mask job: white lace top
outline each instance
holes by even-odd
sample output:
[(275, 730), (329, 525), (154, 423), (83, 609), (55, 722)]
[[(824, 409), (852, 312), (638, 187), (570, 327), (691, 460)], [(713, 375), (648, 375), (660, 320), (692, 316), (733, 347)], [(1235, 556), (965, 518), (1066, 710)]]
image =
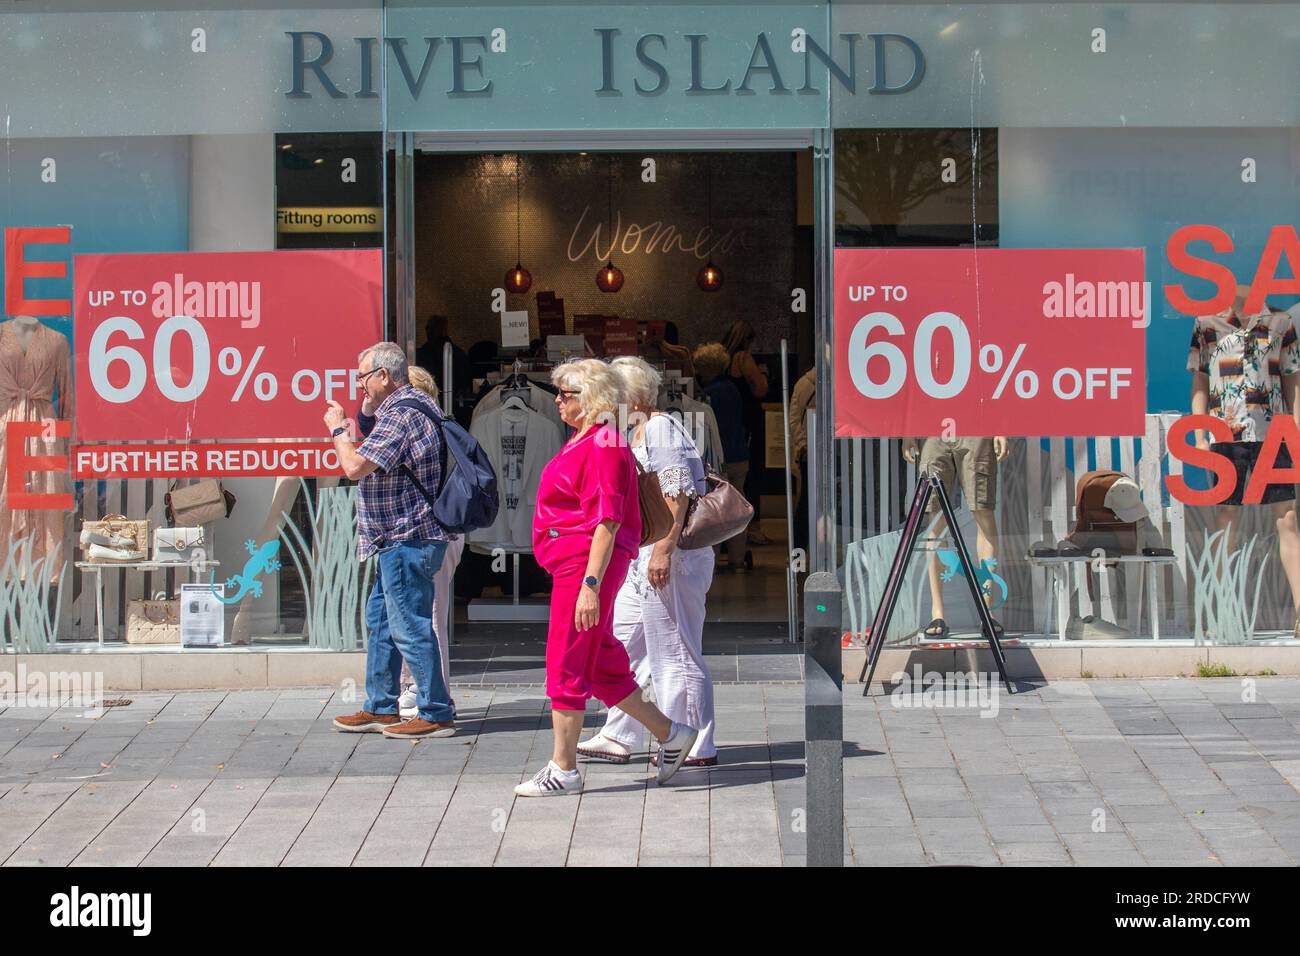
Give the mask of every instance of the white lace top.
[(664, 495), (674, 497), (684, 492), (690, 498), (706, 493), (705, 469), (700, 452), (691, 436), (675, 418), (667, 414), (659, 414), (651, 417), (645, 425), (642, 442), (631, 449), (644, 470), (657, 472)]

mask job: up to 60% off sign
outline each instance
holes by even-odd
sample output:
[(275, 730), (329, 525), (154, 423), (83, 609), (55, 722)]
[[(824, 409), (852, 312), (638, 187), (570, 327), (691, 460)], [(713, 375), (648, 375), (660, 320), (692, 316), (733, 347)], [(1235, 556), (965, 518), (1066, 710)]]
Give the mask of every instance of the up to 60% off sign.
[(359, 351), (380, 339), (381, 259), (377, 249), (321, 252), (78, 256), (76, 262), (77, 435), (81, 441), (300, 438), (319, 435), (326, 400), (355, 403), (360, 393), (352, 370)]
[(1146, 291), (1141, 250), (837, 250), (835, 267), (836, 383), (836, 434), (841, 437), (1037, 435), (1141, 435), (1145, 401)]

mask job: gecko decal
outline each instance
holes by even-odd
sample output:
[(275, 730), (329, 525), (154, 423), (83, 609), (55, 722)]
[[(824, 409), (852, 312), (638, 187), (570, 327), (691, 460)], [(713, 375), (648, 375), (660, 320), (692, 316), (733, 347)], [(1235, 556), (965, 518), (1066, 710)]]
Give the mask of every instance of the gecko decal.
[(241, 573), (229, 578), (225, 583), (226, 590), (237, 589), (233, 595), (224, 596), (216, 591), (214, 572), (211, 580), (213, 595), (227, 605), (235, 604), (242, 600), (245, 594), (251, 594), (254, 598), (261, 597), (263, 590), (259, 575), (280, 570), (281, 562), (275, 557), (279, 549), (279, 542), (273, 540), (259, 546), (251, 538), (244, 543), (250, 556)]
[[(1000, 597), (996, 595), (992, 607), (996, 607), (1005, 602), (1008, 595), (1008, 587), (1004, 579), (996, 573), (998, 563), (996, 558), (983, 559), (975, 570), (977, 582), (983, 590), (991, 590), (994, 585), (1000, 590)], [(960, 561), (955, 551), (940, 550), (935, 553), (943, 566), (941, 581), (946, 583), (952, 580), (961, 570)]]

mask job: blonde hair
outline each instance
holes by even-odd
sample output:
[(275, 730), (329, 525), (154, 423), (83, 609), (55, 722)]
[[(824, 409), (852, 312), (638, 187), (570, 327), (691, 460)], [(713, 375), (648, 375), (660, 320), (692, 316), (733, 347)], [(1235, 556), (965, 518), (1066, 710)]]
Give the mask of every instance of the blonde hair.
[(432, 374), (420, 366), (409, 366), (407, 372), (409, 384), (436, 400), (438, 399), (438, 391), (436, 382)]
[(635, 356), (620, 356), (610, 362), (611, 367), (616, 371), (622, 380), (625, 399), (629, 405), (641, 405), (654, 408), (657, 404), (662, 378), (659, 372), (642, 358)]
[(576, 399), (580, 407), (585, 425), (593, 424), (606, 417), (613, 420), (617, 419), (619, 407), (624, 401), (623, 379), (609, 364), (599, 359), (589, 358), (572, 358), (553, 368), (551, 382), (559, 388), (577, 392)]
[(693, 354), (693, 360), (697, 375), (706, 382), (723, 374), (729, 369), (730, 359), (725, 347), (721, 343), (713, 342), (700, 345)]

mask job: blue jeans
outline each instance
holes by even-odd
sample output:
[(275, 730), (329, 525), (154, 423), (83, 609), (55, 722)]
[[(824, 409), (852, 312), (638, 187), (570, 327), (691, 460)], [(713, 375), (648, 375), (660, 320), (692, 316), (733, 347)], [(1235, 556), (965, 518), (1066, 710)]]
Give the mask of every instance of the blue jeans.
[(405, 659), (416, 682), (418, 717), (433, 722), (451, 721), (454, 713), (443, 677), (438, 643), (432, 619), (435, 575), (442, 563), (447, 545), (445, 541), (413, 540), (394, 543), (380, 549), (376, 555), (374, 584), (366, 605), (366, 620), (369, 633), (367, 654), (366, 711), (377, 714), (396, 714), (402, 664)]

